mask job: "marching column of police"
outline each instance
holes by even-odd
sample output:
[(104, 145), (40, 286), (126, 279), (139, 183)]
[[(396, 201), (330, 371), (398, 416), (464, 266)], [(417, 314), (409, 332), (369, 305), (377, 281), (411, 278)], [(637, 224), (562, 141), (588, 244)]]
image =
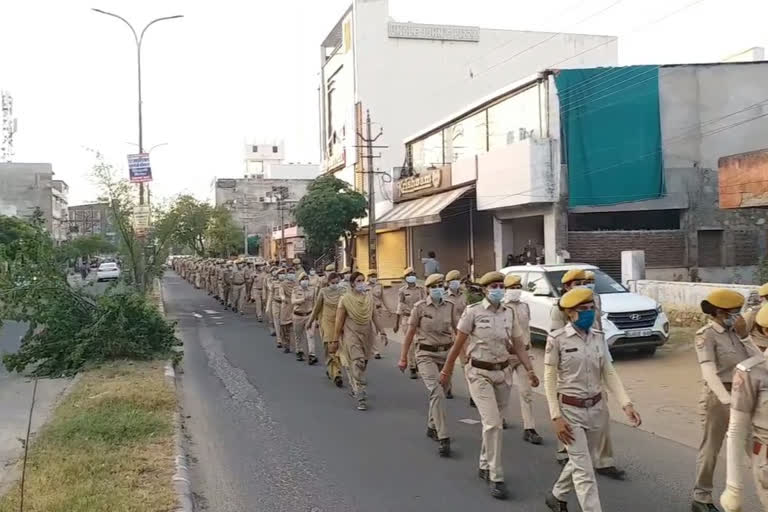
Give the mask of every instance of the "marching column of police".
[[(517, 383), (525, 441), (538, 446), (543, 438), (536, 430), (532, 409), (532, 389), (540, 384), (531, 362), (530, 309), (523, 299), (521, 277), (491, 271), (473, 283), (455, 269), (445, 274), (431, 274), (419, 287), (413, 268), (406, 268), (398, 295), (394, 332), (405, 330), (398, 366), (412, 378), (421, 379), (427, 389), (426, 436), (437, 443), (440, 457), (451, 457), (450, 430), (446, 400), (451, 398), (451, 378), (458, 359), (474, 405), (483, 423), (477, 473), (495, 499), (509, 497), (502, 465), (502, 444), (513, 381)], [(371, 357), (381, 359), (381, 348), (389, 343), (384, 331), (385, 313), (392, 313), (386, 305), (382, 285), (373, 271), (366, 276), (346, 268), (337, 274), (335, 265), (307, 272), (297, 258), (290, 263), (176, 257), (172, 267), (183, 279), (217, 299), (225, 308), (244, 315), (249, 303), (258, 320), (266, 322), (278, 348), (311, 365), (317, 364), (316, 337), (321, 340), (327, 379), (342, 388), (345, 374), (358, 410), (367, 411), (366, 370)], [(768, 346), (768, 283), (759, 288), (760, 303), (743, 311), (745, 300), (741, 293), (721, 288), (710, 293), (700, 306), (710, 320), (696, 334), (695, 347), (703, 381), (700, 407), (703, 433), (696, 464), (692, 512), (718, 512), (713, 502), (713, 474), (727, 433), (727, 482), (719, 501), (726, 512), (742, 512), (743, 468), (751, 464), (756, 489), (764, 511), (768, 512), (768, 364), (763, 352)], [(567, 497), (573, 491), (583, 512), (601, 512), (596, 473), (621, 480), (625, 472), (615, 467), (609, 429), (607, 391), (618, 401), (632, 426), (640, 426), (641, 420), (617, 373), (602, 330), (600, 296), (594, 291), (594, 273), (574, 268), (562, 275), (562, 292), (551, 318), (553, 327), (547, 339), (542, 380), (558, 449), (556, 458), (563, 467), (553, 487), (546, 493), (545, 502), (551, 511), (567, 512)]]

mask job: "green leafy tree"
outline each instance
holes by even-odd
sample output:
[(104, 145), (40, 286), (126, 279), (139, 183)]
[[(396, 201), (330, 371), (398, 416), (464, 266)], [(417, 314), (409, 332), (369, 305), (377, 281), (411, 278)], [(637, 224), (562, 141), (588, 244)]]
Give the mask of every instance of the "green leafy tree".
[(206, 236), (209, 246), (209, 253), (215, 256), (223, 257), (227, 257), (234, 254), (239, 254), (243, 248), (243, 230), (235, 223), (230, 211), (220, 206), (213, 209), (210, 221), (206, 230)]
[(206, 255), (206, 242), (205, 235), (213, 214), (213, 208), (208, 203), (200, 201), (189, 195), (181, 195), (170, 208), (178, 220), (173, 234), (173, 241), (177, 244), (187, 247), (193, 251), (197, 256), (202, 256)]
[(367, 216), (367, 200), (363, 195), (355, 191), (345, 182), (333, 176), (328, 175), (317, 178), (309, 187), (306, 194), (298, 203), (294, 211), (297, 222), (304, 230), (309, 248), (311, 253), (325, 253), (333, 249), (341, 238), (344, 239), (349, 261), (351, 261), (353, 242), (358, 228), (357, 219)]
[(70, 244), (76, 255), (81, 257), (88, 258), (101, 254), (108, 254), (117, 252), (117, 248), (109, 241), (100, 234), (81, 237), (74, 240)]

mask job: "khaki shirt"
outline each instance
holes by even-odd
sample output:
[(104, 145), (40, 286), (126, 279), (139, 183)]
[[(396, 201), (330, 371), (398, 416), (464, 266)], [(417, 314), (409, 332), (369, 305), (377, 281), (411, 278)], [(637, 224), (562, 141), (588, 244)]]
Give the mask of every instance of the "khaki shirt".
[(454, 293), (450, 290), (447, 291), (447, 299), (454, 303), (453, 319), (454, 325), (457, 325), (460, 318), (464, 311), (467, 306), (467, 301), (466, 296), (460, 288), (458, 291)]
[(754, 346), (750, 338), (741, 341), (734, 331), (725, 328), (715, 322), (710, 321), (695, 334), (695, 347), (699, 363), (714, 362), (717, 370), (718, 376), (723, 383), (731, 383), (733, 378), (733, 372), (737, 364), (751, 357), (759, 354), (759, 350)]
[(528, 303), (521, 301), (512, 301), (504, 303), (506, 307), (514, 311), (516, 320), (519, 324), (522, 331), (522, 338), (526, 348), (526, 350), (530, 349), (531, 338), (530, 335), (530, 309)]
[(310, 275), (309, 278), (310, 287), (316, 290), (317, 290), (320, 284), (321, 280), (320, 276), (314, 275), (315, 276)]
[(585, 334), (579, 332), (570, 322), (566, 327), (550, 333), (546, 346), (544, 360), (544, 364), (557, 367), (558, 378), (557, 385), (557, 393), (584, 399), (593, 397), (603, 392), (602, 373), (605, 362), (610, 360), (608, 354), (603, 332), (593, 328)]
[(459, 320), (457, 330), (469, 335), (469, 341), (467, 352), (470, 358), (480, 361), (491, 363), (501, 363), (509, 360), (509, 337), (522, 337), (522, 332), (507, 308), (502, 307), (494, 308), (486, 298), (482, 301), (467, 307)]
[(256, 272), (253, 277), (253, 287), (254, 287), (258, 290), (259, 290), (263, 289), (265, 280), (265, 274), (261, 272)]
[(756, 327), (755, 318), (762, 305), (758, 305), (750, 308), (745, 311), (743, 315), (747, 325), (748, 332), (749, 332), (753, 342), (756, 346), (764, 350), (768, 347), (768, 338), (763, 335)]
[(280, 312), (280, 320), (282, 324), (292, 323), (293, 315), (293, 306), (291, 303), (291, 299), (296, 283), (293, 281), (285, 280), (278, 285), (278, 295), (281, 303)]
[(236, 270), (232, 271), (230, 280), (232, 285), (243, 285), (245, 282), (245, 276), (244, 272), (238, 269), (234, 269)]
[(294, 287), (291, 297), (291, 303), (293, 306), (293, 313), (302, 313), (302, 316), (307, 316), (313, 311), (314, 303), (315, 291), (311, 285), (306, 290), (299, 285)]
[(768, 367), (763, 356), (757, 356), (738, 364), (734, 374), (731, 401), (731, 408), (749, 414), (752, 419), (752, 434), (763, 444), (768, 444)]
[(426, 294), (424, 289), (418, 286), (411, 286), (405, 285), (399, 289), (398, 296), (398, 302), (396, 314), (402, 316), (409, 316), (413, 307), (417, 302), (426, 299)]
[(425, 299), (416, 303), (412, 309), (409, 319), (409, 326), (417, 329), (415, 337), (415, 341), (420, 345), (448, 345), (453, 343), (453, 312), (454, 304), (447, 300), (443, 300), (439, 304), (434, 302), (430, 296)]

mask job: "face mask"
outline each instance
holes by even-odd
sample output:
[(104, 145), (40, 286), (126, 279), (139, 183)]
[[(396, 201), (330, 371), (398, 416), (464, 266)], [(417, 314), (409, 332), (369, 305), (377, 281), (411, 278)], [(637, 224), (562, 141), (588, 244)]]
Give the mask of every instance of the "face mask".
[(300, 282), (300, 286), (305, 289), (308, 288), (309, 285), (309, 281), (307, 280), (301, 280)]
[(410, 275), (405, 278), (405, 281), (409, 284), (414, 284), (416, 281), (416, 276)]
[(595, 310), (588, 310), (586, 311), (579, 311), (577, 320), (572, 323), (581, 330), (587, 330), (593, 325), (595, 318)]
[(358, 292), (362, 293), (366, 291), (367, 289), (367, 287), (365, 283), (355, 283), (355, 290)]
[(496, 288), (489, 290), (487, 294), (488, 300), (494, 304), (499, 304), (504, 297), (505, 293), (505, 290), (501, 288)]
[(451, 280), (449, 283), (449, 289), (455, 292), (455, 291), (459, 290), (461, 284), (459, 280)]
[(521, 294), (521, 290), (519, 289), (508, 289), (510, 290), (506, 290), (505, 297), (505, 301), (517, 302), (520, 300)]
[(371, 285), (375, 285), (377, 282), (377, 278), (370, 278), (370, 283)]
[(288, 273), (290, 274), (286, 274), (286, 279), (290, 281), (294, 281), (296, 277), (296, 275), (292, 273)]
[(314, 276), (316, 275), (316, 271), (314, 270), (310, 270), (310, 276)]
[(278, 280), (281, 281), (283, 281), (285, 279), (285, 275), (283, 274), (279, 274), (278, 276)]
[(441, 288), (431, 288), (430, 291), (430, 295), (433, 301), (437, 302), (441, 302), (443, 299), (443, 289)]
[(736, 314), (728, 314), (724, 321), (724, 325), (729, 328), (733, 327), (733, 324), (734, 326), (736, 318), (740, 315)]
[(339, 285), (337, 284), (339, 283), (329, 283), (328, 287), (333, 290), (337, 289)]

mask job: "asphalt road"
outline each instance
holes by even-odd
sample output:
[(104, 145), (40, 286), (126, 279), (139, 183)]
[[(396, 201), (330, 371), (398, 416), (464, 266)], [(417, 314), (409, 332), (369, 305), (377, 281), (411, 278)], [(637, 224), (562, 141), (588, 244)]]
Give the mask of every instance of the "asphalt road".
[[(359, 413), (345, 390), (336, 389), (325, 377), (322, 366), (309, 367), (274, 349), (274, 339), (254, 318), (225, 311), (214, 300), (169, 272), (164, 281), (167, 313), (178, 321), (185, 352), (181, 390), (198, 509), (220, 512), (266, 511), (305, 512), (463, 511), (471, 510), (547, 512), (543, 499), (560, 470), (554, 462), (554, 444), (543, 397), (536, 397), (536, 412), (545, 444), (537, 447), (522, 442), (519, 423), (505, 432), (504, 465), (512, 499), (502, 503), (491, 498), (476, 473), (481, 431), (476, 410), (469, 408), (459, 376), (454, 380), (457, 398), (448, 404), (454, 454), (450, 459), (439, 459), (436, 444), (425, 437), (426, 392), (420, 381), (406, 379), (394, 366), (399, 345), (389, 345), (383, 360), (372, 360), (369, 369), (369, 411)], [(689, 511), (695, 454), (692, 448), (613, 422), (612, 432), (618, 464), (629, 472), (629, 480), (621, 482), (598, 478), (603, 508), (606, 512)], [(759, 510), (755, 497), (750, 494), (743, 510)], [(579, 510), (574, 496), (570, 503), (571, 510)], [(717, 485), (723, 485), (722, 466)]]

